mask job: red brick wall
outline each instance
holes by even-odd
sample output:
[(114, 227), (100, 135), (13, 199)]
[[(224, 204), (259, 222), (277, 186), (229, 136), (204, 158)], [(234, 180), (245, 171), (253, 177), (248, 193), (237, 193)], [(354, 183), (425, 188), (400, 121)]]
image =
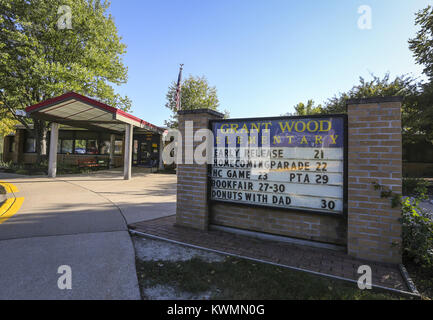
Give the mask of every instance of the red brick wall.
[[(209, 220), (209, 215), (207, 197), (208, 190), (207, 179), (208, 171), (206, 163), (201, 165), (194, 163), (192, 164), (177, 164), (177, 196), (176, 219), (176, 224), (179, 225), (205, 230), (208, 228)], [(210, 110), (204, 109), (202, 110), (187, 110), (179, 112), (179, 129), (182, 135), (182, 142), (183, 163), (188, 159), (185, 156), (185, 149), (189, 146), (195, 147), (203, 142), (200, 141), (192, 141), (188, 138), (185, 142), (185, 121), (193, 121), (194, 134), (198, 129), (208, 128), (209, 120), (223, 118), (222, 114)]]
[(341, 245), (345, 245), (347, 231), (345, 218), (334, 216), (327, 216), (310, 213), (253, 207), (239, 206), (222, 203), (216, 203), (210, 206), (210, 221), (212, 224), (250, 230), (267, 233), (286, 236), (303, 239), (331, 243)]
[(367, 99), (348, 102), (348, 138), (349, 142), (348, 157), (348, 253), (356, 257), (383, 262), (400, 263), (401, 259), (400, 245), (401, 241), (401, 224), (399, 220), (401, 216), (401, 207), (391, 208), (391, 198), (381, 198), (379, 190), (374, 189), (373, 181), (387, 189), (401, 195), (402, 187), (402, 148), (401, 125), (401, 103), (399, 98), (380, 98), (378, 99)]

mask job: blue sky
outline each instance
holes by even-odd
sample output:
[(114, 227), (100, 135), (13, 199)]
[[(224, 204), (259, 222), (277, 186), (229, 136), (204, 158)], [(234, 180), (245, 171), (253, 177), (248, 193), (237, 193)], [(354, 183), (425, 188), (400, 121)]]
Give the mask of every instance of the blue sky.
[[(422, 68), (416, 64), (408, 47), (407, 40), (415, 35), (414, 13), (433, 2), (424, 0), (372, 0), (368, 1), (330, 0), (259, 0), (112, 0), (111, 11), (123, 41), (128, 47), (124, 60), (129, 69), (128, 83), (116, 88), (119, 93), (128, 95), (133, 101), (133, 115), (160, 126), (171, 113), (165, 106), (168, 85), (177, 78), (179, 63), (185, 63), (184, 75), (206, 75), (210, 84), (217, 87), (221, 110), (227, 109), (232, 117), (277, 116), (287, 112), (293, 112), (293, 106), (299, 102), (314, 99), (319, 104), (336, 94), (347, 90), (357, 83), (360, 76), (369, 77), (370, 72), (382, 76), (389, 71), (392, 76), (403, 74), (421, 75)], [(360, 30), (357, 23), (360, 16), (357, 11), (360, 5), (370, 5), (372, 12), (372, 30)]]

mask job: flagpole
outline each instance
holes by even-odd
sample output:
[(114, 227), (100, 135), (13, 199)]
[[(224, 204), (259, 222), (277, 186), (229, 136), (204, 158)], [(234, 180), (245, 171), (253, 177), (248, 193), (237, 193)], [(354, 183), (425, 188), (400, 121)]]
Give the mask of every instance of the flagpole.
[(182, 73), (184, 64), (180, 64), (180, 68), (179, 72), (177, 85), (176, 90), (176, 95), (175, 99), (176, 103), (176, 111), (181, 110), (181, 100), (182, 78)]

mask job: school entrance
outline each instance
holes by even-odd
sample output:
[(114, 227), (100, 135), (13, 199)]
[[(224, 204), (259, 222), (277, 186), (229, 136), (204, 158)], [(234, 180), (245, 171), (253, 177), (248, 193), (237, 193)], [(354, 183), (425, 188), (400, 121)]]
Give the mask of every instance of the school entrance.
[[(158, 156), (163, 153), (159, 149), (163, 147), (162, 138), (165, 129), (156, 126), (123, 111), (112, 107), (93, 99), (73, 92), (69, 92), (58, 97), (52, 98), (32, 106), (26, 108), (26, 115), (35, 119), (40, 119), (51, 122), (50, 129), (48, 158), (48, 177), (56, 177), (57, 167), (57, 162), (67, 160), (77, 165), (81, 163), (97, 165), (105, 161), (111, 168), (123, 163), (125, 180), (131, 179), (131, 165), (155, 167), (159, 165), (162, 169), (163, 162)], [(22, 151), (31, 151), (31, 147), (34, 142), (34, 137), (28, 137), (27, 142), (21, 139), (21, 135), (17, 135), (9, 143), (14, 162), (18, 163), (27, 153)]]
[(133, 150), (132, 165), (137, 166), (153, 167), (158, 165), (159, 159), (159, 146), (160, 142), (159, 140), (159, 136), (151, 133), (138, 133), (134, 134), (133, 141)]

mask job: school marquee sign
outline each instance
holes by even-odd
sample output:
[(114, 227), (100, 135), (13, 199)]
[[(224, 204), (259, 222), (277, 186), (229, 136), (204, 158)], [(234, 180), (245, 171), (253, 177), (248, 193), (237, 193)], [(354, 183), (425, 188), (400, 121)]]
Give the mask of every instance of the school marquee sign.
[(311, 211), (329, 214), (344, 214), (346, 205), (346, 161), (347, 135), (345, 115), (334, 115), (330, 116), (319, 116), (216, 120), (209, 121), (214, 137), (214, 148), (212, 161), (210, 167), (210, 200), (266, 207)]
[[(223, 114), (207, 109), (178, 111), (179, 121), (179, 137), (178, 150), (194, 156), (194, 161), (177, 162), (177, 188), (176, 225), (205, 231), (210, 229), (247, 235), (257, 238), (269, 239), (269, 235), (276, 235), (298, 243), (299, 238), (312, 246), (328, 244), (334, 249), (344, 251), (353, 258), (398, 264), (402, 261), (401, 247), (402, 239), (401, 207), (393, 205), (391, 199), (383, 198), (383, 190), (402, 195), (402, 172), (401, 97), (376, 97), (365, 99), (346, 100), (346, 114), (315, 115), (288, 117), (225, 119)], [(373, 185), (380, 185), (380, 191)]]

